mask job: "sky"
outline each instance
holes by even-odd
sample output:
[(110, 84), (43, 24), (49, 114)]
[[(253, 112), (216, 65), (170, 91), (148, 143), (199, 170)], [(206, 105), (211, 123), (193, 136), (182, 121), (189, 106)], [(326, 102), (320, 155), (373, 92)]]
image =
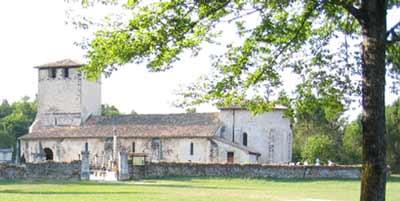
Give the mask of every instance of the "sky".
[[(73, 43), (81, 40), (83, 35), (80, 31), (65, 25), (65, 4), (63, 0), (47, 0), (27, 1), (0, 1), (0, 8), (0, 52), (1, 58), (0, 89), (0, 100), (5, 99), (15, 102), (24, 96), (35, 97), (37, 90), (37, 70), (32, 67), (34, 66), (67, 58), (82, 60), (84, 52)], [(174, 68), (166, 72), (158, 73), (148, 73), (144, 66), (136, 65), (127, 65), (112, 74), (110, 78), (102, 79), (102, 103), (116, 105), (122, 112), (129, 113), (133, 110), (139, 113), (168, 113), (185, 112), (181, 109), (175, 107), (171, 105), (177, 97), (173, 96), (180, 87), (195, 81), (199, 76), (204, 75), (210, 70), (209, 54), (205, 51), (198, 56), (176, 64)], [(213, 106), (203, 106), (197, 111), (217, 111)]]
[[(80, 31), (74, 29), (70, 26), (65, 25), (66, 16), (65, 15), (66, 5), (63, 0), (41, 0), (33, 1), (29, 0), (19, 1), (5, 0), (0, 2), (0, 56), (1, 60), (0, 87), (0, 100), (6, 99), (11, 102), (19, 100), (24, 96), (35, 97), (37, 90), (37, 70), (32, 67), (34, 66), (67, 58), (82, 60), (85, 53), (80, 47), (75, 46), (74, 42), (80, 41), (84, 34)], [(206, 75), (210, 70), (211, 62), (208, 56), (216, 50), (205, 47), (197, 57), (186, 56), (183, 60), (175, 64), (173, 69), (160, 73), (149, 73), (143, 65), (128, 64), (112, 74), (110, 78), (102, 79), (102, 103), (116, 105), (122, 112), (129, 113), (133, 110), (139, 113), (170, 113), (185, 112), (181, 109), (175, 108), (172, 104), (176, 99), (175, 92), (181, 86), (188, 85), (202, 75)], [(196, 109), (200, 112), (218, 111), (214, 106), (206, 105)], [(389, 19), (389, 24), (400, 19), (400, 14), (394, 14)], [(396, 96), (387, 94), (387, 102), (392, 102)], [(287, 86), (295, 86), (289, 82), (293, 79), (289, 76)], [(231, 36), (230, 41), (235, 39)]]

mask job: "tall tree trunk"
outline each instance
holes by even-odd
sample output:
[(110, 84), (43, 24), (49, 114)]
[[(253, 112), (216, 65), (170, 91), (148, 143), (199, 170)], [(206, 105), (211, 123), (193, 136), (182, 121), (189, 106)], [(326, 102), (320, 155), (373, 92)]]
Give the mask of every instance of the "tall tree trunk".
[(362, 100), (363, 112), (362, 116), (363, 142), (363, 159), (361, 191), (361, 201), (384, 201), (386, 188), (386, 165), (385, 161), (386, 155), (385, 130), (385, 102), (384, 98), (385, 88), (385, 57), (386, 35), (386, 20), (387, 0), (363, 0), (361, 10), (363, 14), (362, 31), (363, 31), (362, 54), (362, 74), (363, 78), (362, 91)]

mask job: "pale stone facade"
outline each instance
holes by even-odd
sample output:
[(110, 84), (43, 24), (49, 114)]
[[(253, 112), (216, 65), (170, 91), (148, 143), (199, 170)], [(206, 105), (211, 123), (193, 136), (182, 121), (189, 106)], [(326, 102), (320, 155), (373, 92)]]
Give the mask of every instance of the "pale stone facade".
[(90, 81), (85, 79), (78, 67), (79, 67), (78, 62), (77, 65), (72, 67), (64, 66), (58, 68), (51, 66), (42, 66), (38, 67), (38, 116), (37, 120), (40, 120), (41, 126), (79, 126), (91, 115), (101, 115), (101, 87), (100, 80), (96, 81)]
[(222, 108), (220, 113), (166, 114), (142, 115), (124, 115), (112, 117), (101, 117), (101, 86), (100, 81), (87, 81), (77, 67), (82, 65), (69, 59), (37, 67), (39, 72), (38, 115), (28, 134), (21, 137), (21, 154), (26, 162), (36, 162), (44, 160), (53, 160), (59, 162), (68, 162), (81, 159), (81, 153), (87, 145), (90, 154), (89, 159), (92, 166), (103, 166), (116, 160), (120, 151), (145, 155), (149, 161), (216, 163), (286, 163), (291, 161), (292, 137), (290, 122), (283, 114), (283, 108), (278, 108), (273, 111), (254, 116), (248, 111), (242, 108)]
[[(223, 108), (221, 111), (221, 119), (224, 125), (224, 131), (221, 136), (226, 139), (231, 139), (232, 141), (243, 145), (244, 138), (247, 138), (247, 147), (250, 147), (261, 154), (259, 161), (263, 163), (279, 163), (291, 161), (292, 135), (289, 119), (284, 118), (283, 108), (278, 108), (271, 112), (267, 112), (257, 115), (253, 115), (247, 110), (240, 108)], [(247, 137), (243, 136), (247, 134)]]

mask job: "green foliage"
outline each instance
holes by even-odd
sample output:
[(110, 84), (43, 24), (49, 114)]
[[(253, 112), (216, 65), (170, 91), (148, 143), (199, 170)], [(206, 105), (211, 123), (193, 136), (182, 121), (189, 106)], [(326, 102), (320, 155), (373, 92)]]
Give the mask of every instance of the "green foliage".
[(347, 125), (344, 131), (343, 142), (343, 151), (342, 158), (343, 162), (347, 163), (348, 164), (360, 164), (362, 160), (362, 140), (361, 123), (360, 119), (357, 120), (352, 122)]
[[(330, 149), (334, 149), (339, 150), (342, 145), (342, 128), (343, 122), (340, 118), (344, 112), (344, 107), (340, 100), (340, 97), (329, 94), (321, 95), (318, 96), (311, 92), (311, 88), (305, 83), (297, 87), (297, 95), (294, 108), (294, 119), (295, 119), (293, 127), (294, 136), (293, 157), (294, 161), (302, 161), (309, 160), (309, 158), (304, 158), (304, 150), (311, 149), (307, 143), (310, 140), (314, 138), (323, 136), (329, 138), (330, 145)], [(342, 162), (340, 155), (329, 152), (329, 160), (337, 162)]]
[(196, 113), (196, 108), (187, 108), (186, 111), (186, 113)]
[[(197, 1), (185, 0), (153, 2), (135, 1), (128, 0), (124, 5), (132, 15), (123, 26), (115, 29), (104, 29), (96, 32), (95, 37), (87, 46), (89, 63), (84, 69), (89, 77), (97, 77), (102, 73), (109, 74), (125, 63), (146, 63), (150, 71), (161, 71), (171, 68), (173, 63), (179, 60), (181, 54), (190, 50), (195, 56), (203, 43), (216, 43), (219, 39), (219, 28), (229, 23), (236, 24), (239, 40), (234, 43), (227, 45), (227, 52), (223, 55), (216, 55), (214, 62), (215, 72), (211, 79), (205, 79), (196, 84), (199, 90), (190, 90), (192, 95), (185, 94), (185, 99), (195, 99), (189, 104), (197, 104), (208, 102), (229, 104), (246, 102), (250, 99), (256, 103), (247, 105), (256, 112), (271, 109), (270, 105), (261, 103), (270, 101), (261, 95), (254, 93), (254, 89), (266, 84), (270, 85), (273, 90), (281, 86), (281, 72), (286, 68), (290, 68), (296, 73), (301, 74), (305, 81), (309, 81), (310, 87), (328, 99), (324, 101), (336, 104), (326, 110), (327, 115), (336, 112), (328, 110), (339, 106), (336, 101), (350, 100), (349, 95), (359, 92), (359, 79), (353, 79), (360, 72), (359, 57), (359, 50), (354, 48), (348, 48), (350, 39), (360, 40), (360, 26), (352, 15), (348, 14), (346, 10), (348, 3), (344, 1), (252, 1)], [(257, 16), (259, 20), (251, 23), (246, 20), (248, 16)], [(335, 50), (326, 48), (332, 43), (339, 47)]]
[[(387, 151), (387, 162), (391, 167), (394, 172), (400, 172), (400, 98), (393, 103), (393, 104), (386, 107), (386, 135)], [(362, 159), (362, 134), (361, 119), (359, 118), (352, 122), (347, 125), (344, 131), (343, 144), (343, 152), (342, 156), (345, 163), (360, 163)]]
[(307, 161), (310, 163), (315, 163), (316, 159), (319, 158), (321, 162), (325, 163), (329, 160), (332, 160), (337, 157), (334, 155), (336, 154), (331, 140), (328, 136), (324, 135), (316, 135), (308, 138), (306, 142), (305, 146), (301, 153), (303, 160)]
[(7, 100), (3, 100), (2, 104), (0, 106), (0, 118), (3, 118), (7, 116), (12, 113), (12, 109)]
[(395, 172), (400, 172), (400, 98), (391, 105), (387, 107), (386, 108), (386, 132), (387, 152), (387, 162)]
[(103, 104), (101, 105), (102, 109), (102, 114), (100, 115), (105, 116), (114, 116), (122, 114), (120, 112), (114, 105)]
[(16, 142), (16, 137), (4, 130), (0, 130), (0, 148), (7, 148), (14, 147), (14, 146)]
[(5, 99), (0, 107), (0, 148), (4, 148), (15, 147), (17, 138), (23, 135), (28, 133), (30, 125), (32, 124), (36, 116), (37, 109), (37, 105), (36, 101), (30, 101), (28, 97), (24, 97), (24, 98), (10, 105), (8, 103)]

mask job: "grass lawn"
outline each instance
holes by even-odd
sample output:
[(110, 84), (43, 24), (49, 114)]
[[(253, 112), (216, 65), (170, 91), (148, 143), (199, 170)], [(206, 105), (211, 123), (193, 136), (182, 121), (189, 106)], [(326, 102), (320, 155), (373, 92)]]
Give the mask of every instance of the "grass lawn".
[[(134, 182), (110, 183), (85, 182), (27, 181), (0, 181), (0, 201), (101, 201), (119, 201), (123, 200), (136, 201), (229, 201), (250, 201), (255, 200), (280, 201), (357, 201), (359, 197), (360, 182), (357, 180), (294, 180), (250, 179), (228, 178), (166, 178), (162, 179), (147, 180)], [(400, 176), (395, 176), (389, 179), (387, 186), (387, 201), (400, 201)]]

